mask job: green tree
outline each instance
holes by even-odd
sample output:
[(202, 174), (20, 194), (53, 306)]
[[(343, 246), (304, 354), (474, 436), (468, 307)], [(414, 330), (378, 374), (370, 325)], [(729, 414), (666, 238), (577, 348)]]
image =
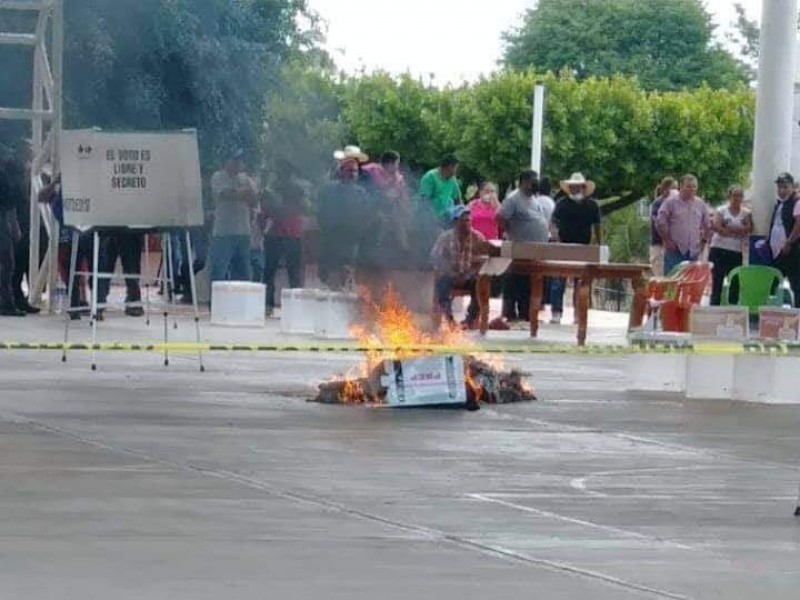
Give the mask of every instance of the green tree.
[(581, 79), (592, 76), (609, 77), (619, 74), (638, 77), (643, 87), (649, 90), (675, 90), (698, 87), (704, 82), (713, 88), (732, 87), (748, 78), (747, 70), (713, 40), (714, 26), (709, 14), (699, 0), (541, 0), (536, 7), (528, 10), (520, 26), (504, 33), (506, 48), (503, 63), (507, 68), (522, 70), (533, 68), (539, 71), (569, 72)]
[[(198, 128), (204, 165), (216, 163), (232, 147), (241, 146), (256, 154), (260, 146), (265, 99), (282, 84), (283, 65), (316, 42), (313, 32), (300, 29), (299, 17), (307, 14), (313, 27), (313, 15), (308, 15), (305, 0), (138, 0), (132, 3), (115, 0), (65, 1), (65, 127), (74, 128), (97, 126), (108, 129), (163, 129)], [(29, 86), (10, 85), (8, 78), (30, 71), (22, 56), (12, 56), (15, 64), (4, 63), (0, 88), (10, 87), (21, 92), (9, 102), (21, 107), (29, 101)]]
[(296, 59), (284, 68), (282, 76), (285, 83), (271, 95), (266, 104), (263, 150), (266, 172), (274, 174), (288, 169), (296, 176), (314, 183), (321, 183), (332, 162), (332, 152), (341, 146), (348, 137), (346, 125), (342, 117), (343, 84), (327, 70)]

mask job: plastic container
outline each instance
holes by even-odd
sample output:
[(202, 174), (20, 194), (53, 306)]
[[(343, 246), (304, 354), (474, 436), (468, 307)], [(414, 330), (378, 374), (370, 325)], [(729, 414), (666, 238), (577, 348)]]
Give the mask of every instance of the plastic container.
[(215, 325), (242, 327), (263, 327), (265, 323), (266, 299), (266, 288), (264, 284), (239, 281), (217, 281), (212, 283), (212, 292), (211, 323)]
[(314, 333), (315, 337), (326, 339), (345, 339), (351, 337), (350, 329), (357, 322), (358, 314), (358, 297), (355, 293), (326, 291), (317, 291), (313, 311)]

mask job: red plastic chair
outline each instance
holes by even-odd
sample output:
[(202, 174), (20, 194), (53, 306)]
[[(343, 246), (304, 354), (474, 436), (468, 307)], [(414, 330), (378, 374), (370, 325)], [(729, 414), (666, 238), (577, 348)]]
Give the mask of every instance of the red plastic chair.
[(713, 263), (707, 262), (696, 262), (694, 263), (682, 263), (670, 277), (654, 279), (649, 282), (648, 289), (648, 299), (651, 313), (657, 310), (660, 316), (663, 331), (672, 332), (689, 332), (691, 307), (700, 304), (704, 293), (712, 278)]

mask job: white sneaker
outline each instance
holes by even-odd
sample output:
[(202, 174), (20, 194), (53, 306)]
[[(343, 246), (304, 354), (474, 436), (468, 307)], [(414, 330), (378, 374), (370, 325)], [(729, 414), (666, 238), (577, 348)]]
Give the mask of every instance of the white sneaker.
[(561, 323), (562, 318), (562, 314), (560, 313), (553, 313), (550, 322), (550, 324), (556, 325), (560, 325)]

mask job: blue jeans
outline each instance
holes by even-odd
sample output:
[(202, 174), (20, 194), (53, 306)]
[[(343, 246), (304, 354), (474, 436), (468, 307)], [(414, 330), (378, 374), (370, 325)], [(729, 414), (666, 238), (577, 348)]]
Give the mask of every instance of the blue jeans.
[(682, 262), (687, 261), (693, 261), (697, 260), (697, 257), (693, 257), (688, 253), (682, 253), (678, 251), (666, 251), (664, 257), (664, 274), (669, 275), (674, 268)]
[(549, 297), (551, 305), (551, 312), (554, 314), (563, 314), (563, 299), (566, 286), (566, 279), (562, 278), (554, 278), (550, 280)]
[(212, 281), (223, 281), (227, 280), (240, 281), (251, 281), (250, 250), (250, 237), (246, 235), (213, 236), (211, 250), (212, 274)]

